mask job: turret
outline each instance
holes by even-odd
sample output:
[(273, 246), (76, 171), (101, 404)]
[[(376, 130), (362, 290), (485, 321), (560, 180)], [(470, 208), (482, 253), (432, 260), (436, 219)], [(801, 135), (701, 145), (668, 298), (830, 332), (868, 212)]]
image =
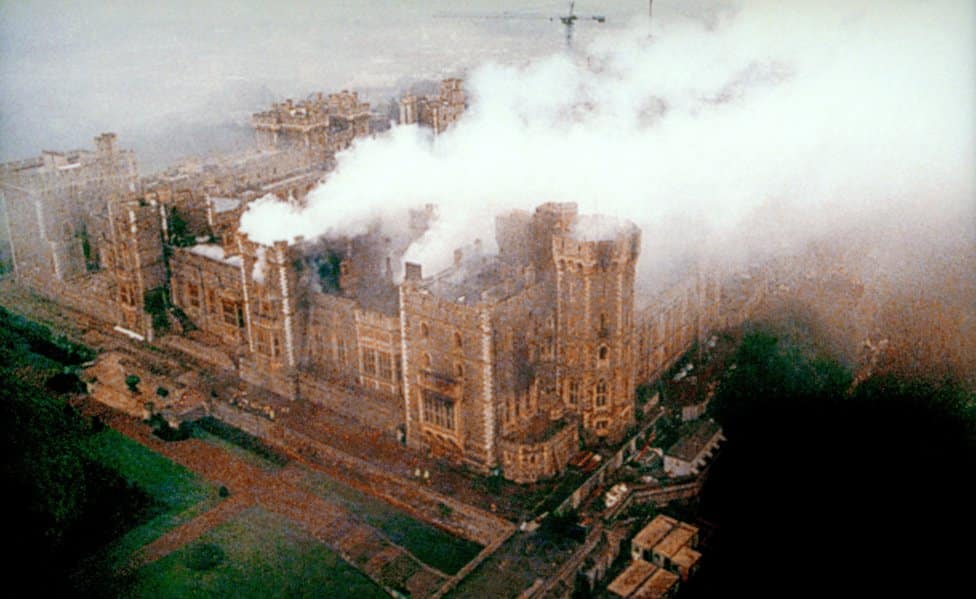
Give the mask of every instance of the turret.
[(634, 287), (636, 264), (640, 249), (640, 230), (630, 222), (596, 217), (576, 217), (571, 227), (555, 234), (551, 239), (551, 254), (556, 273), (557, 346), (556, 351), (558, 386), (566, 408), (581, 415), (586, 435), (617, 440), (634, 423), (633, 331)]

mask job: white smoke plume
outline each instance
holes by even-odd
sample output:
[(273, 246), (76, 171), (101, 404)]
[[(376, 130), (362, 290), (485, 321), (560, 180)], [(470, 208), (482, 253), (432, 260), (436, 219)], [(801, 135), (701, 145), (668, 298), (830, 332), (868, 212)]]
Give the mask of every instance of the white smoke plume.
[(903, 223), (928, 222), (933, 227), (974, 220), (976, 68), (974, 61), (974, 4), (967, 1), (886, 1), (872, 2), (750, 2), (714, 13), (709, 23), (685, 17), (656, 21), (649, 40), (646, 22), (598, 42), (578, 56), (556, 55), (521, 66), (486, 64), (470, 73), (465, 82), (471, 105), (462, 120), (436, 139), (416, 127), (396, 127), (387, 135), (363, 141), (338, 157), (338, 166), (327, 182), (311, 192), (303, 211), (270, 200), (253, 203), (242, 220), (241, 229), (260, 242), (360, 230), (373, 219), (402, 224), (407, 209), (435, 202), (441, 214), (436, 226), (406, 254), (431, 273), (450, 263), (452, 249), (479, 238), (491, 243), (493, 216), (506, 208), (530, 209), (543, 201), (577, 201), (581, 211), (631, 219), (645, 230), (641, 271), (649, 272), (705, 239), (723, 240), (723, 253), (746, 246), (780, 248), (840, 226), (849, 228), (881, 218)]

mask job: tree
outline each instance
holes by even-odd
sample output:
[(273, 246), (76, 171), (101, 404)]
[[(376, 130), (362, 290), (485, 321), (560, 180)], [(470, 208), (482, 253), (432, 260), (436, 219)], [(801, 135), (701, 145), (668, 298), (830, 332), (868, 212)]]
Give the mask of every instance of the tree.
[(125, 383), (129, 390), (134, 394), (138, 394), (139, 392), (138, 385), (141, 381), (140, 377), (134, 374), (128, 374), (125, 379)]

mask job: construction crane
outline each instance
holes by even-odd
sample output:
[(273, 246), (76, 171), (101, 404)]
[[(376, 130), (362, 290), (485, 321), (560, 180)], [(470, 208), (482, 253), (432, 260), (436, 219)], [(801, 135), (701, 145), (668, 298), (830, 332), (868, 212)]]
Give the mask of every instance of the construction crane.
[(486, 19), (547, 19), (550, 21), (560, 21), (565, 27), (565, 37), (567, 49), (572, 50), (573, 31), (577, 20), (581, 19), (594, 21), (598, 23), (606, 23), (606, 17), (602, 15), (591, 15), (583, 16), (575, 14), (575, 1), (570, 1), (569, 6), (568, 13), (561, 16), (553, 16), (547, 17), (542, 15), (532, 14), (523, 14), (508, 12), (504, 12), (500, 14), (486, 15), (471, 15), (441, 13), (435, 16), (441, 18)]
[[(567, 49), (572, 49), (572, 39), (575, 23), (580, 17), (574, 13), (575, 5), (575, 1), (570, 1), (569, 6), (569, 10), (567, 15), (558, 17), (559, 19), (566, 28), (566, 43)], [(593, 20), (599, 23), (604, 23), (606, 20), (605, 16), (599, 15), (593, 15), (584, 18)], [(555, 18), (550, 18), (550, 20), (555, 20)]]

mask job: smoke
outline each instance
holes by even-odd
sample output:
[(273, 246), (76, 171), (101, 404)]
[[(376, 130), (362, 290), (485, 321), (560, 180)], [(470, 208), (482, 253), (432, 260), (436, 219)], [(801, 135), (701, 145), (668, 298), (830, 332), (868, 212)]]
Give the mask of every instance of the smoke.
[(511, 208), (530, 208), (544, 201), (573, 201), (586, 211), (632, 220), (645, 230), (641, 270), (646, 279), (701, 247), (725, 256), (781, 251), (841, 227), (850, 229), (882, 217), (910, 227), (922, 221), (934, 227), (973, 220), (974, 108), (974, 14), (971, 2), (832, 2), (803, 3), (754, 2), (711, 14), (707, 21), (678, 17), (656, 20), (649, 40), (645, 22), (597, 41), (582, 55), (556, 54), (521, 66), (486, 64), (472, 71), (465, 84), (471, 104), (463, 119), (437, 139), (415, 127), (396, 127), (387, 135), (360, 142), (339, 157), (336, 171), (309, 195), (307, 208), (299, 210), (269, 201), (255, 202), (242, 219), (242, 230), (261, 242), (359, 230), (378, 218), (392, 227), (403, 222), (407, 208), (438, 203), (441, 214), (433, 229), (407, 252), (407, 259), (423, 263), (428, 273), (450, 264), (452, 249), (478, 238), (491, 242), (493, 215)]

